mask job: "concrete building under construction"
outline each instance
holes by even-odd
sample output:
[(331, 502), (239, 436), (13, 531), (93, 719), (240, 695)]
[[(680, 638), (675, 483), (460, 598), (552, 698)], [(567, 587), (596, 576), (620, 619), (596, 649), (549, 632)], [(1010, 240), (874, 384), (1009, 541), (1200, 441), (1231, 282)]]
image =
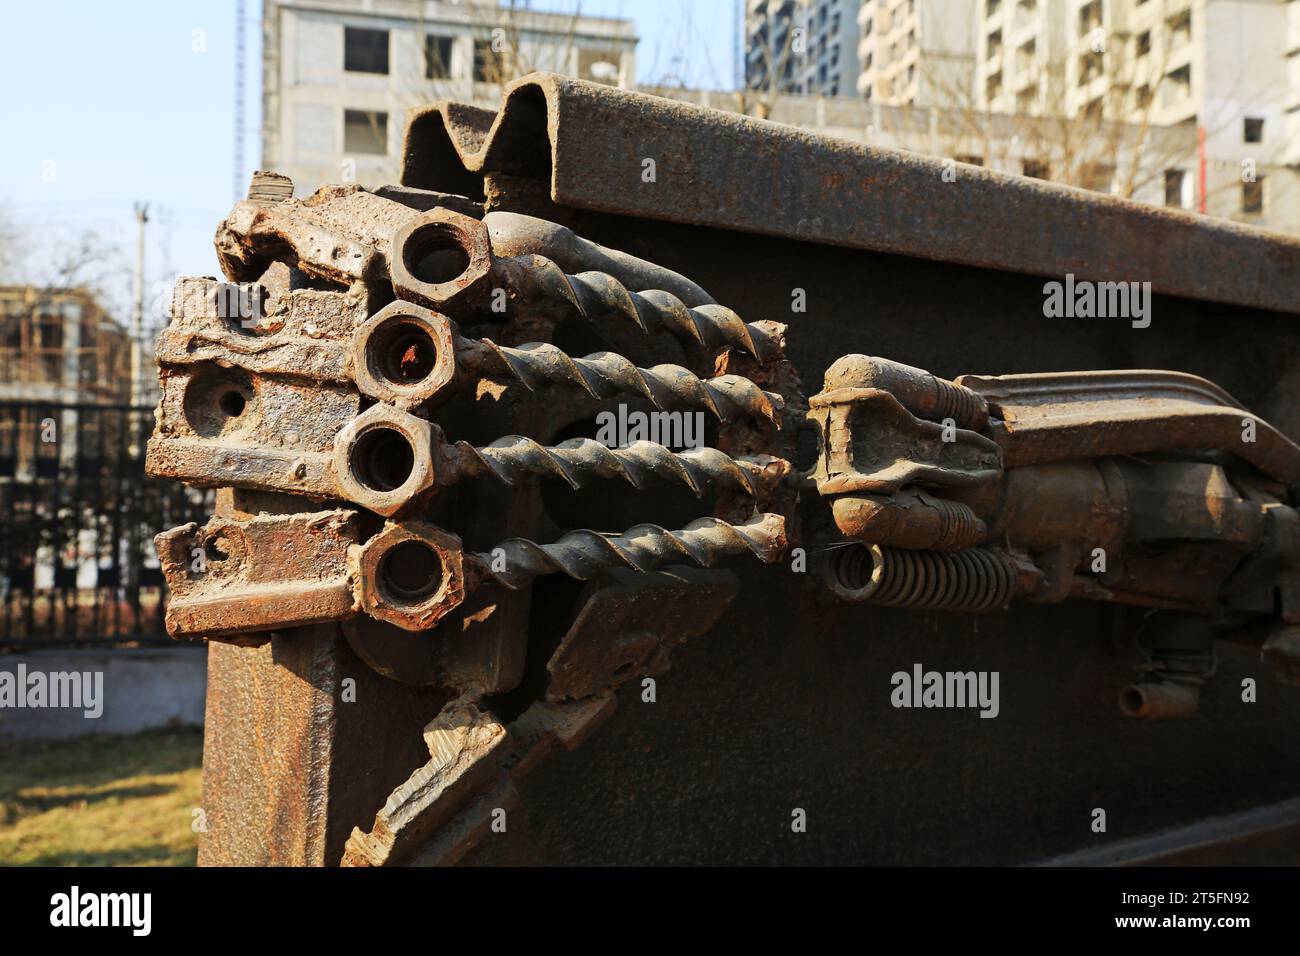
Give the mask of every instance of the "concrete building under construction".
[(42, 289), (30, 286), (0, 286), (0, 400), (108, 404), (128, 402), (130, 395), (130, 337), (127, 330), (107, 314), (93, 295), (81, 289)]

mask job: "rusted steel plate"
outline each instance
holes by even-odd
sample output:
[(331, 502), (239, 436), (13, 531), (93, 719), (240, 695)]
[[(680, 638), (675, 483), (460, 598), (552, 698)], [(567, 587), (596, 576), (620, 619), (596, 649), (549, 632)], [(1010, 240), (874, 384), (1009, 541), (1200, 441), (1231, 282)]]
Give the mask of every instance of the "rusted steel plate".
[(1266, 421), (1245, 410), (1219, 386), (1194, 376), (1160, 371), (1134, 370), (1006, 376), (962, 376), (958, 382), (986, 397), (1001, 418), (989, 428), (995, 441), (1001, 446), (1005, 467), (1086, 457), (1135, 454), (1172, 449), (1222, 449), (1289, 484), (1300, 481), (1300, 448)]
[[(1148, 281), (1157, 293), (1291, 312), (1300, 296), (1300, 238), (963, 164), (956, 167), (956, 180), (942, 159), (852, 143), (761, 120), (540, 72), (513, 83), (489, 128), (485, 111), (450, 103), (412, 112), (405, 135), (403, 185), (481, 194), (483, 173), (500, 173), (545, 181), (556, 204), (650, 219), (715, 227), (1042, 276), (1073, 274), (1082, 279)], [(643, 162), (655, 160), (654, 182), (643, 181)]]

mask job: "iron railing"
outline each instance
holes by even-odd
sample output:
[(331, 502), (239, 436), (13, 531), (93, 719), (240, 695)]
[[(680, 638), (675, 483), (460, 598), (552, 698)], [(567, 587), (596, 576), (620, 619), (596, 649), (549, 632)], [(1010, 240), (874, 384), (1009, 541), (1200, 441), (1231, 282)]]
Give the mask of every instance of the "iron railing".
[(210, 495), (144, 476), (145, 445), (153, 426), (153, 408), (41, 401), (0, 401), (0, 647), (67, 645), (81, 643), (154, 643), (168, 640), (162, 621), (167, 593), (151, 540), (156, 531), (206, 515), (211, 509)]

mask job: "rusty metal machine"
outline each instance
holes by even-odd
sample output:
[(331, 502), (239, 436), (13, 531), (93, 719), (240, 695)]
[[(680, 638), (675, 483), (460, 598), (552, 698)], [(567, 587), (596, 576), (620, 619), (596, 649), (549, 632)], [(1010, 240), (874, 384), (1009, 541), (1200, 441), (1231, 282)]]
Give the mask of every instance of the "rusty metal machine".
[[(1115, 703), (1128, 718), (1192, 717), (1226, 647), (1261, 659), (1283, 682), (1300, 683), (1300, 446), (1209, 379), (1181, 371), (1051, 371), (1055, 368), (1123, 367), (1160, 333), (1117, 326), (1100, 349), (1065, 347), (1051, 364), (1040, 344), (1008, 352), (996, 327), (1033, 303), (1030, 280), (997, 269), (1053, 275), (1026, 235), (995, 255), (962, 248), (949, 203), (1001, 199), (1044, 227), (1093, 203), (1090, 242), (1123, 244), (1115, 216), (1180, 239), (1189, 262), (1208, 252), (1202, 223), (972, 170), (966, 196), (934, 179), (937, 228), (903, 224), (888, 193), (928, 174), (924, 162), (544, 75), (514, 85), (499, 115), (448, 104), (412, 116), (401, 186), (329, 186), (298, 200), (285, 177), (260, 172), (215, 237), (225, 279), (182, 279), (157, 349), (162, 395), (148, 455), (149, 473), (218, 491), (216, 516), (157, 535), (173, 637), (212, 642), (204, 802), (215, 827), (201, 850), (204, 862), (374, 865), (547, 858), (591, 859), (547, 827), (603, 800), (547, 754), (583, 743), (623, 699), (651, 711), (674, 648), (723, 628), (736, 635), (723, 659), (748, 658), (750, 704), (715, 670), (675, 706), (717, 695), (707, 712), (665, 739), (701, 734), (743, 765), (785, 752), (751, 701), (793, 700), (852, 721), (861, 673), (878, 653), (896, 663), (911, 630), (960, 633), (963, 653), (1031, 628), (1040, 649), (1009, 671), (1034, 688), (1039, 722), (1077, 686), (1069, 674), (1123, 648), (1139, 679), (1088, 696), (1087, 722)], [(1242, 297), (1184, 268), (1150, 276), (1164, 296)], [(736, 854), (707, 839), (660, 859), (784, 859), (761, 837)], [(700, 804), (712, 764), (684, 746), (682, 790)], [(819, 761), (853, 763), (820, 726), (802, 746)], [(1074, 628), (1115, 641), (1082, 653), (1046, 647)], [(612, 813), (613, 843), (645, 854), (628, 814)], [(924, 232), (926, 260), (948, 260), (955, 287), (928, 289)], [(945, 378), (905, 363), (929, 352), (942, 369), (998, 371)], [(797, 800), (816, 801), (816, 788), (768, 767)], [(815, 189), (849, 196), (849, 212), (824, 211)], [(749, 724), (759, 744), (738, 744), (726, 720)], [(1065, 671), (1034, 666), (1042, 654), (1073, 658)], [(1089, 257), (1098, 277), (1127, 249)], [(517, 806), (550, 822), (506, 825)], [(1169, 322), (1202, 322), (1171, 298)], [(636, 179), (642, 156), (659, 159), (656, 178)], [(982, 283), (983, 303), (948, 307)], [(849, 812), (834, 831), (871, 830)], [(735, 156), (752, 158), (753, 169), (723, 172)], [(1075, 847), (1041, 838), (1025, 852)], [(783, 676), (755, 678), (754, 659)], [(791, 288), (813, 304), (792, 310)], [(775, 799), (760, 783), (756, 807)]]

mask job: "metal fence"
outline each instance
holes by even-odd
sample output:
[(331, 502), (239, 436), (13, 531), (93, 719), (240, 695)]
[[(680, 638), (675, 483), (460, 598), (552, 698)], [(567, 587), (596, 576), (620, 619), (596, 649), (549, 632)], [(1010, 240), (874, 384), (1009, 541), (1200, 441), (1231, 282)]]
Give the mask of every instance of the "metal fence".
[(166, 590), (152, 544), (153, 535), (163, 529), (205, 517), (211, 510), (210, 495), (144, 476), (144, 453), (153, 424), (153, 408), (37, 401), (0, 401), (0, 647), (149, 642), (167, 641), (162, 621)]

